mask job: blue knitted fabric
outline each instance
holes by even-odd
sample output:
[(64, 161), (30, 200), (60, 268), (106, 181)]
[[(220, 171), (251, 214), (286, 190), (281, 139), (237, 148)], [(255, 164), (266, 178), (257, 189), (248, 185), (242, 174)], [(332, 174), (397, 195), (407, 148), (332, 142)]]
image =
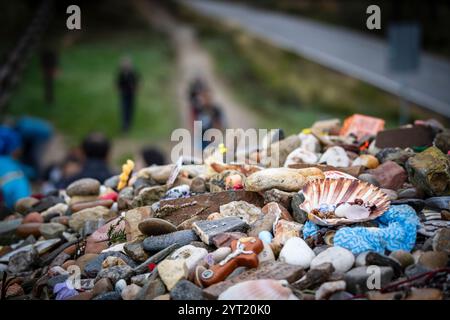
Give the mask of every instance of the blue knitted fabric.
[[(342, 247), (352, 251), (355, 255), (367, 251), (371, 251), (383, 253), (387, 250), (391, 251), (400, 250), (411, 251), (415, 245), (417, 229), (419, 225), (419, 220), (414, 209), (407, 205), (399, 205), (397, 206), (391, 206), (381, 217), (375, 220), (379, 222), (379, 228), (353, 227), (344, 227), (338, 230), (334, 237), (334, 245)], [(305, 238), (316, 234), (318, 229), (316, 225), (308, 221), (305, 225), (303, 231)]]

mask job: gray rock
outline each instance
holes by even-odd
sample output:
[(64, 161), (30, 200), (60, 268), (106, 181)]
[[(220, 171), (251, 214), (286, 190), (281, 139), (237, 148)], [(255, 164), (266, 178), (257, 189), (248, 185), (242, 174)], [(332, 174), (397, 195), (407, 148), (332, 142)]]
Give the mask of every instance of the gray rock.
[(241, 219), (237, 217), (227, 217), (221, 219), (209, 221), (205, 220), (194, 222), (192, 226), (194, 230), (203, 242), (210, 245), (213, 237), (221, 233), (227, 232), (240, 231), (244, 231), (248, 229), (249, 225)]
[(15, 274), (31, 270), (36, 261), (38, 257), (38, 253), (34, 247), (30, 247), (30, 250), (22, 251), (21, 251), (13, 255), (9, 260), (8, 267), (8, 271), (13, 274)]
[(31, 207), (33, 208), (29, 211), (43, 212), (60, 203), (65, 203), (65, 200), (61, 197), (53, 196), (49, 196), (40, 200), (40, 201)]
[(371, 265), (384, 266), (391, 267), (393, 270), (396, 277), (400, 275), (402, 271), (401, 266), (397, 261), (387, 256), (374, 252), (364, 252), (366, 253), (362, 253), (358, 256), (357, 260), (362, 260), (364, 261), (359, 261), (360, 266), (367, 266)]
[(172, 300), (204, 300), (203, 293), (202, 289), (191, 282), (187, 280), (180, 280), (170, 292), (170, 296)]
[(119, 266), (114, 266), (109, 268), (103, 269), (97, 273), (96, 281), (100, 280), (98, 279), (106, 278), (110, 279), (113, 284), (114, 284), (120, 280), (123, 279), (125, 280), (130, 278), (134, 274), (133, 270), (130, 266), (126, 265), (123, 265)]
[[(345, 274), (344, 279), (347, 285), (347, 289), (346, 290), (354, 294), (360, 294), (372, 289), (373, 288), (368, 288), (368, 284), (373, 285), (375, 281), (369, 281), (373, 278), (376, 278), (377, 273), (372, 270), (367, 270), (373, 266), (363, 266), (352, 269)], [(380, 284), (381, 288), (388, 284), (392, 279), (394, 275), (394, 270), (390, 267), (385, 267), (381, 266), (383, 267), (378, 267), (380, 278)], [(368, 278), (371, 277), (371, 279)]]
[(359, 180), (367, 182), (375, 186), (379, 187), (380, 185), (380, 184), (377, 180), (372, 174), (364, 173), (358, 176), (358, 178)]
[(300, 206), (303, 202), (305, 199), (303, 195), (304, 194), (296, 193), (292, 198), (291, 205), (293, 214), (292, 214), (295, 221), (299, 223), (303, 224), (306, 222), (307, 218), (307, 212), (306, 212), (300, 208)]
[(336, 292), (331, 295), (328, 300), (348, 300), (352, 298), (353, 296), (352, 294), (346, 291), (338, 291), (340, 292)]
[(127, 282), (123, 279), (118, 280), (115, 284), (115, 291), (119, 293), (120, 294), (121, 294), (123, 290), (124, 290), (127, 285)]
[(434, 209), (445, 210), (450, 210), (450, 196), (443, 196), (441, 197), (434, 197), (426, 199), (425, 202), (426, 206)]
[(395, 200), (391, 201), (391, 205), (403, 205), (405, 204), (410, 206), (418, 213), (422, 211), (424, 209), (425, 205), (425, 201), (421, 199), (397, 199), (399, 200)]
[(90, 178), (84, 178), (76, 181), (72, 183), (67, 187), (66, 192), (69, 197), (76, 196), (83, 196), (98, 195), (99, 193), (100, 187), (100, 183), (98, 180)]
[(389, 161), (393, 161), (400, 165), (404, 166), (405, 162), (412, 156), (415, 154), (413, 150), (397, 148), (385, 148), (380, 151), (380, 152), (376, 154), (376, 156), (380, 162), (381, 163), (383, 163)]
[(416, 188), (406, 188), (408, 189), (403, 189), (398, 191), (398, 199), (406, 199), (417, 198), (421, 198), (423, 197), (423, 193), (419, 190)]
[(46, 239), (48, 239), (59, 238), (62, 234), (67, 228), (63, 225), (59, 223), (43, 223), (39, 228), (39, 230), (42, 236)]
[(198, 240), (198, 238), (194, 231), (190, 230), (183, 230), (167, 234), (156, 236), (152, 236), (147, 238), (143, 241), (143, 245), (145, 250), (150, 252), (155, 251), (159, 251), (173, 244), (177, 244), (181, 246), (187, 245), (192, 241)]
[(444, 129), (443, 131), (437, 134), (434, 140), (434, 145), (438, 148), (445, 154), (447, 154), (448, 150), (450, 150), (450, 129)]
[(206, 183), (204, 179), (200, 177), (195, 177), (192, 181), (190, 186), (191, 192), (196, 193), (202, 193), (206, 192)]
[(135, 261), (139, 262), (143, 262), (147, 259), (149, 258), (148, 254), (145, 252), (142, 241), (136, 241), (134, 242), (130, 242), (126, 244), (125, 243), (124, 249), (125, 253), (132, 259)]
[(112, 189), (116, 189), (118, 184), (120, 180), (119, 175), (115, 175), (105, 180), (104, 183), (105, 186)]
[(443, 228), (439, 230), (438, 230), (433, 238), (432, 245), (434, 251), (442, 251), (448, 253), (446, 254), (450, 254), (450, 228)]
[(153, 179), (149, 178), (138, 177), (136, 180), (133, 184), (133, 186), (135, 194), (139, 194), (140, 191), (145, 188), (149, 187), (154, 186), (157, 184)]
[(164, 283), (158, 278), (158, 279), (153, 280), (146, 283), (137, 295), (136, 300), (151, 300), (160, 295), (165, 294), (166, 290)]
[(22, 219), (14, 219), (16, 220), (4, 221), (0, 221), (0, 245), (8, 245), (12, 243), (15, 239), (15, 232), (17, 228), (21, 225)]
[(91, 300), (122, 300), (122, 298), (120, 294), (115, 291), (110, 291), (112, 292), (108, 292), (100, 294)]
[(431, 271), (431, 270), (420, 264), (415, 264), (408, 266), (405, 270), (405, 275), (409, 278), (413, 277), (420, 274)]
[(84, 273), (89, 277), (94, 279), (102, 268), (102, 262), (109, 256), (113, 256), (121, 258), (124, 261), (131, 267), (135, 267), (137, 265), (134, 261), (124, 254), (120, 252), (106, 252), (101, 254), (87, 263), (84, 269)]
[(68, 279), (68, 275), (67, 274), (63, 274), (61, 275), (57, 275), (52, 277), (47, 281), (47, 285), (53, 290), (53, 289), (56, 285), (56, 284), (64, 282)]

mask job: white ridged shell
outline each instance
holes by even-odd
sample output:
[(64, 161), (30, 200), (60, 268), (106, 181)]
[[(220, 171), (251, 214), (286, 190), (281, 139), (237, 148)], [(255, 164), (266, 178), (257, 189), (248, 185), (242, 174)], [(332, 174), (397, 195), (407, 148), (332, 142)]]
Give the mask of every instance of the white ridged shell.
[[(390, 207), (390, 202), (386, 194), (382, 192), (379, 188), (366, 182), (360, 180), (346, 179), (345, 178), (335, 179), (326, 178), (311, 181), (306, 184), (302, 190), (305, 200), (299, 207), (308, 213), (308, 218), (314, 222), (321, 225), (333, 225), (346, 224), (371, 220), (380, 216)], [(346, 218), (339, 218), (323, 219), (312, 214), (311, 211), (322, 204), (335, 205), (342, 202), (352, 202), (356, 199), (361, 199), (366, 203), (376, 204), (376, 210), (364, 219), (354, 220)]]
[(298, 300), (298, 298), (293, 294), (291, 289), (287, 287), (287, 280), (280, 280), (262, 279), (260, 280), (252, 280), (239, 283), (229, 288), (219, 295), (218, 300)]

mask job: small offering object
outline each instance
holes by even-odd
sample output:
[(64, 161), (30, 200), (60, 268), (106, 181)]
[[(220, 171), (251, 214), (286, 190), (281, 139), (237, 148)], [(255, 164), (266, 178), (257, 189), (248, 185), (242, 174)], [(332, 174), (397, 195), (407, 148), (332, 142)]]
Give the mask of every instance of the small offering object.
[(385, 121), (381, 119), (373, 117), (357, 114), (355, 114), (345, 120), (342, 128), (339, 135), (346, 136), (352, 134), (356, 136), (359, 140), (360, 139), (367, 135), (371, 136), (375, 136), (378, 132), (383, 130), (384, 128)]
[(117, 186), (117, 188), (119, 191), (126, 187), (128, 182), (130, 178), (135, 165), (133, 161), (131, 160), (127, 160), (126, 165), (125, 163), (122, 167), (122, 172), (120, 176), (119, 177), (119, 182)]
[(250, 268), (255, 268), (259, 265), (258, 255), (264, 248), (263, 242), (259, 239), (254, 237), (249, 237), (231, 241), (231, 246), (232, 252), (223, 260), (209, 269), (203, 271), (200, 277), (200, 281), (203, 286), (206, 287), (224, 280), (230, 274), (238, 267), (243, 266)]
[(377, 206), (369, 202), (364, 203), (363, 199), (356, 199), (352, 202), (341, 202), (336, 205), (332, 205), (322, 204), (319, 208), (311, 210), (311, 213), (319, 217), (324, 219), (335, 218), (345, 218), (355, 220), (359, 220), (368, 218), (370, 214), (376, 210)]
[(305, 200), (299, 207), (308, 213), (308, 218), (319, 225), (335, 225), (366, 221), (379, 217), (389, 208), (390, 202), (386, 194), (377, 187), (366, 182), (359, 180), (342, 178), (334, 179), (327, 178), (325, 179), (319, 179), (308, 182), (302, 190)]

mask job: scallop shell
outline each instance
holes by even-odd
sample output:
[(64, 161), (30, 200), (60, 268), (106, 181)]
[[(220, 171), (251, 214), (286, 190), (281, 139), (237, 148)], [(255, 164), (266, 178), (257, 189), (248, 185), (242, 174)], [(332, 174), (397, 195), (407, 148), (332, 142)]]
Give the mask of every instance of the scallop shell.
[[(345, 179), (346, 178), (332, 179), (327, 178), (308, 182), (302, 190), (305, 200), (299, 207), (308, 213), (308, 219), (318, 224), (328, 226), (334, 225), (347, 224), (372, 220), (380, 216), (389, 208), (390, 204), (388, 196), (377, 187), (361, 180)], [(366, 203), (368, 202), (376, 205), (376, 209), (367, 218), (355, 220), (356, 219), (340, 218), (323, 219), (311, 213), (313, 209), (318, 208), (321, 204), (336, 205), (342, 202), (352, 202), (356, 199), (361, 199)]]
[(239, 283), (229, 288), (219, 295), (218, 300), (299, 300), (292, 292), (292, 290), (287, 286), (288, 284), (286, 280), (281, 280), (261, 279), (259, 280), (252, 280)]

